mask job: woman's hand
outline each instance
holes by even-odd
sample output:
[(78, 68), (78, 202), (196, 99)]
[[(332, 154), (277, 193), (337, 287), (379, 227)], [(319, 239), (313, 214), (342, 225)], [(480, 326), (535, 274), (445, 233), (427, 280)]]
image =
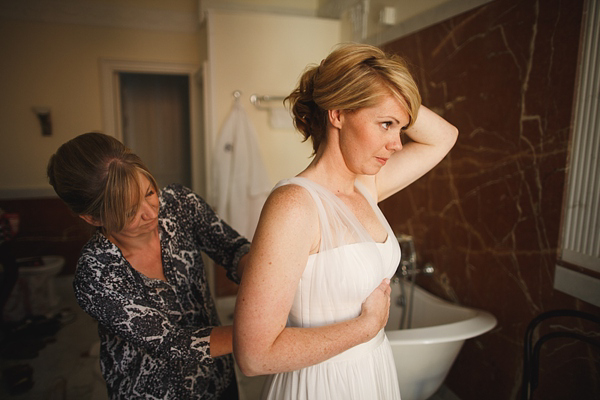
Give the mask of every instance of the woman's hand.
[(381, 283), (367, 298), (362, 305), (361, 313), (359, 318), (363, 320), (369, 332), (369, 338), (375, 337), (378, 332), (385, 327), (389, 316), (391, 288), (389, 279), (384, 279)]

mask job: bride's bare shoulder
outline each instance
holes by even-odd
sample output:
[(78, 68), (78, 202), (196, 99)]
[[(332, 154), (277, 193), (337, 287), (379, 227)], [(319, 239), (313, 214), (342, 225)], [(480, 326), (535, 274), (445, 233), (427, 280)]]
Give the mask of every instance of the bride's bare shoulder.
[(279, 187), (272, 191), (263, 208), (255, 236), (261, 243), (262, 238), (272, 245), (274, 243), (284, 243), (305, 249), (307, 253), (317, 246), (319, 235), (319, 219), (317, 207), (306, 189), (298, 185), (288, 184)]
[(301, 186), (294, 184), (287, 184), (278, 187), (272, 191), (267, 200), (263, 209), (272, 213), (281, 213), (290, 215), (305, 216), (316, 213), (316, 206), (308, 190)]

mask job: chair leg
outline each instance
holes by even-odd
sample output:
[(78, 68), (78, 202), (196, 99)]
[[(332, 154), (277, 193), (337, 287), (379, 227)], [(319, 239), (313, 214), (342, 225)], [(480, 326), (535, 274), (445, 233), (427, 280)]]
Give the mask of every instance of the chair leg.
[[(587, 313), (576, 310), (553, 310), (542, 313), (536, 317), (529, 323), (525, 333), (524, 342), (524, 355), (523, 374), (521, 392), (521, 400), (530, 400), (533, 391), (537, 386), (538, 380), (537, 375), (539, 364), (539, 359), (535, 364), (535, 369), (532, 363), (533, 356), (539, 357), (539, 350), (542, 344), (551, 339), (561, 335), (551, 336), (552, 334), (547, 334), (548, 338), (543, 341), (541, 337), (536, 345), (537, 350), (532, 349), (533, 335), (536, 328), (540, 323), (547, 319), (557, 317), (574, 317), (588, 320), (600, 324), (600, 317)], [(586, 339), (577, 338), (589, 343), (590, 339), (582, 335), (572, 334), (582, 337)], [(570, 332), (563, 332), (565, 337)], [(535, 378), (535, 387), (532, 383)], [(598, 343), (592, 340), (594, 345)]]
[(600, 342), (582, 334), (571, 332), (552, 332), (541, 337), (536, 343), (533, 350), (531, 364), (531, 374), (530, 378), (531, 393), (533, 393), (537, 387), (539, 382), (539, 359), (542, 346), (549, 340), (557, 338), (569, 338), (585, 342), (590, 345), (600, 348)]

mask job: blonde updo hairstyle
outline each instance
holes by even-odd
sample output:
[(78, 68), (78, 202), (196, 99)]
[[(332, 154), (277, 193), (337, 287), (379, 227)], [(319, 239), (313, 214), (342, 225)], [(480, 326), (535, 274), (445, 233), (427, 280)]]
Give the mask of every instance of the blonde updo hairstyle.
[(312, 139), (314, 154), (325, 138), (329, 110), (344, 110), (351, 111), (376, 105), (383, 95), (392, 94), (402, 105), (409, 115), (409, 128), (416, 120), (421, 99), (417, 86), (408, 69), (406, 63), (400, 56), (387, 54), (379, 48), (370, 45), (350, 43), (341, 45), (318, 65), (309, 66), (302, 75), (296, 88), (285, 100), (289, 105), (292, 112), (296, 129), (301, 132), (305, 140)]

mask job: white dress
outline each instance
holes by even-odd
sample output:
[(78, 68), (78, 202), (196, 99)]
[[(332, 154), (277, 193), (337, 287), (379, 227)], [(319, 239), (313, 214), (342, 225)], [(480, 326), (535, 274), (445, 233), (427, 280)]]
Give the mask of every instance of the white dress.
[[(305, 178), (296, 177), (279, 182), (276, 187), (288, 184), (296, 184), (308, 190), (317, 205), (320, 220), (321, 238), (319, 253), (310, 255), (298, 286), (288, 318), (287, 326), (310, 327), (326, 325), (354, 318), (360, 314), (362, 303), (384, 278), (392, 278), (400, 259), (400, 248), (390, 227), (382, 213), (363, 185), (358, 182), (354, 185), (369, 202), (381, 223), (386, 228), (388, 235), (385, 243), (376, 243), (348, 207), (331, 192), (318, 184)], [(354, 347), (322, 363), (298, 370), (269, 376), (263, 389), (262, 398), (270, 400), (387, 400), (400, 399), (397, 376), (391, 348), (383, 329), (374, 339)]]

